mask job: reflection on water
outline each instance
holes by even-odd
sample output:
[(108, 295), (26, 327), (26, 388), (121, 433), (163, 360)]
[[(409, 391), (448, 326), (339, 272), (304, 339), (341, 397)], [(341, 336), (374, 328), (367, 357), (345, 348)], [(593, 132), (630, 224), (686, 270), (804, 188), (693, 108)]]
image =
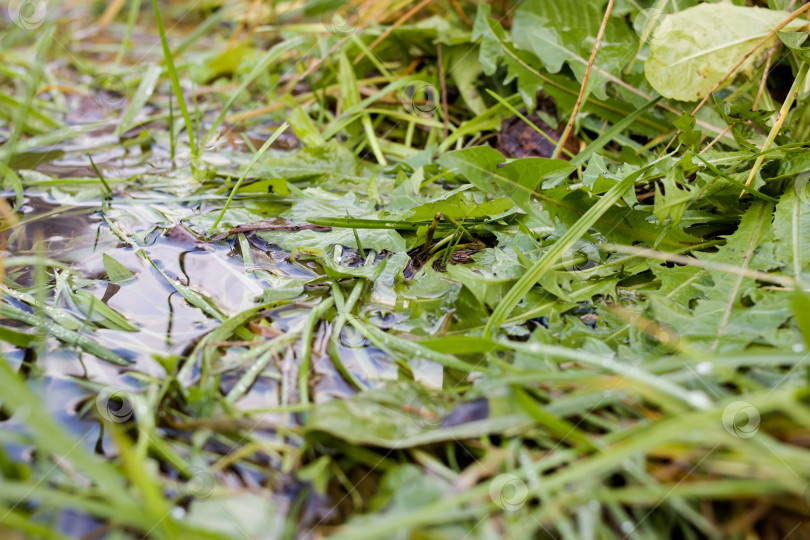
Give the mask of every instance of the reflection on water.
[[(64, 206), (54, 202), (48, 197), (28, 197), (18, 212), (19, 223), (0, 231), (0, 246), (7, 256), (43, 256), (70, 265), (76, 276), (66, 282), (70, 288), (87, 290), (139, 329), (133, 332), (102, 328), (87, 333), (93, 340), (133, 362), (122, 369), (50, 338), (34, 353), (32, 363), (43, 377), (33, 384), (62, 425), (72, 426), (94, 444), (97, 436), (87, 432), (87, 426), (75, 428), (76, 404), (93, 392), (82, 380), (102, 386), (137, 387), (138, 383), (126, 375), (134, 373), (161, 379), (167, 374), (156, 358), (184, 354), (202, 336), (219, 326), (218, 322), (190, 304), (149, 261), (115, 235), (106, 222), (99, 205)], [(126, 232), (143, 241), (138, 246), (169, 277), (207, 297), (228, 317), (260, 302), (265, 285), (253, 274), (246, 271), (241, 257), (226, 243), (206, 244), (168, 234), (171, 224), (193, 213), (168, 201), (166, 207), (152, 204), (149, 208), (113, 201), (112, 210), (106, 210)], [(68, 299), (67, 291), (61, 290), (55, 273), (48, 272), (45, 303), (63, 310), (80, 321), (94, 320)], [(35, 266), (27, 264), (6, 267), (6, 279), (36, 295)], [(134, 279), (119, 283), (110, 283), (103, 264), (105, 254), (134, 273)], [(300, 275), (302, 271), (293, 265), (256, 251), (262, 266), (284, 275)], [(26, 351), (4, 344), (3, 352), (16, 368), (22, 369)], [(4, 429), (15, 425), (14, 418), (5, 420)], [(14, 305), (29, 310), (25, 303), (14, 300)], [(18, 327), (18, 323), (5, 320), (1, 324)]]
[[(320, 269), (310, 261), (291, 261), (288, 253), (252, 235), (244, 242), (203, 242), (181, 224), (195, 213), (193, 208), (173, 202), (144, 204), (115, 198), (102, 209), (97, 202), (61, 204), (51, 196), (28, 197), (18, 212), (19, 224), (0, 230), (0, 245), (7, 256), (44, 256), (70, 265), (74, 277), (59, 271), (47, 273), (46, 302), (79, 321), (100, 320), (69, 301), (70, 291), (84, 289), (138, 328), (134, 331), (100, 327), (85, 334), (133, 363), (121, 369), (49, 337), (38, 349), (28, 349), (29, 361), (42, 376), (36, 386), (57, 419), (85, 438), (89, 448), (102, 447), (97, 421), (89, 413), (82, 416), (87, 422), (77, 422), (77, 416), (101, 387), (111, 386), (139, 391), (145, 377), (163, 381), (166, 375), (161, 358), (186, 356), (202, 337), (221, 324), (187, 301), (169, 280), (174, 280), (211, 300), (227, 318), (263, 301), (265, 291), (297, 281), (304, 284), (320, 275)], [(234, 404), (242, 410), (259, 411), (298, 402), (297, 364), (300, 342), (274, 358)], [(384, 352), (375, 347), (350, 325), (345, 325), (335, 340), (337, 353), (344, 367), (364, 385), (372, 387), (397, 378), (400, 367)], [(290, 303), (258, 314), (249, 326), (256, 340), (271, 339), (305, 323), (312, 305), (329, 292), (322, 284), (292, 289), (304, 303)], [(332, 340), (330, 323), (317, 326), (313, 347), (312, 399), (320, 401), (351, 396), (357, 389), (345, 380), (328, 355), (328, 342)], [(224, 396), (255, 361), (243, 344), (237, 341), (227, 350), (216, 369), (222, 371), (221, 390)], [(30, 264), (7, 267), (7, 277), (20, 287), (36, 292), (36, 271)], [(114, 259), (133, 274), (135, 278), (112, 284), (105, 271), (104, 256)], [(404, 316), (382, 311), (369, 314), (381, 327), (390, 327)], [(15, 367), (25, 369), (24, 350), (5, 345), (5, 352)], [(138, 250), (118, 237), (105, 219), (111, 219), (126, 236), (136, 239)], [(416, 376), (431, 366), (417, 363), (410, 367)], [(267, 414), (265, 419), (281, 421), (279, 414)], [(15, 299), (15, 305), (28, 310), (28, 305)], [(15, 426), (14, 419), (7, 419), (4, 426)], [(241, 249), (251, 249), (246, 259)]]

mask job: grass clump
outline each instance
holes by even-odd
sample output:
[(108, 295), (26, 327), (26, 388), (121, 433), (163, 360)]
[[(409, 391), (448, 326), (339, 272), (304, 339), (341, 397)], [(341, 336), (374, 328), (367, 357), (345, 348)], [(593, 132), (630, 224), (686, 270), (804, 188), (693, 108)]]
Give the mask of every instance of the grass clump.
[[(19, 538), (630, 538), (800, 538), (807, 534), (810, 468), (807, 348), (810, 343), (808, 149), (806, 9), (791, 2), (699, 3), (528, 0), (520, 3), (419, 2), (251, 2), (88, 2), (12, 3), (0, 27), (0, 159), (3, 267), (0, 309), (0, 533)], [(733, 21), (715, 34), (695, 31), (718, 20)], [(669, 77), (685, 63), (703, 78)]]

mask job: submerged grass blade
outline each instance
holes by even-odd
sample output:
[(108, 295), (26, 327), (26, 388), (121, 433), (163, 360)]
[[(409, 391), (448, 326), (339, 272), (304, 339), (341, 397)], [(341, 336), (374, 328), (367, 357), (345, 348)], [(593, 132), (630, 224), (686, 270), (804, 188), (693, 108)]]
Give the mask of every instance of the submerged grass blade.
[(0, 315), (4, 316), (40, 329), (44, 332), (69, 345), (79, 347), (88, 353), (115, 365), (125, 366), (131, 364), (131, 362), (88, 337), (76, 331), (67, 329), (57, 323), (48, 321), (42, 318), (2, 302), (0, 306)]

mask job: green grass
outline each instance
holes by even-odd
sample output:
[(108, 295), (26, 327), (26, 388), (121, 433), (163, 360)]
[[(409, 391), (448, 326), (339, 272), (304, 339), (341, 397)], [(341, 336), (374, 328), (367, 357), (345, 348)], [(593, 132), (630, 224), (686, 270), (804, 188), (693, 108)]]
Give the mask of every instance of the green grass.
[[(543, 157), (537, 148), (556, 145), (575, 104), (606, 2), (432, 2), (406, 17), (415, 3), (347, 4), (242, 1), (230, 4), (130, 1), (121, 4), (48, 2), (44, 20), (12, 10), (0, 17), (0, 160), (5, 196), (0, 202), (3, 283), (0, 287), (0, 532), (2, 538), (272, 538), (557, 538), (575, 540), (625, 538), (804, 538), (810, 529), (810, 402), (808, 395), (810, 236), (807, 51), (798, 35), (783, 35), (772, 56), (721, 90), (691, 119), (694, 105), (660, 97), (645, 78), (648, 9), (675, 10), (668, 2), (620, 2), (614, 5), (564, 162)], [(105, 29), (97, 24), (109, 4), (117, 8)]]

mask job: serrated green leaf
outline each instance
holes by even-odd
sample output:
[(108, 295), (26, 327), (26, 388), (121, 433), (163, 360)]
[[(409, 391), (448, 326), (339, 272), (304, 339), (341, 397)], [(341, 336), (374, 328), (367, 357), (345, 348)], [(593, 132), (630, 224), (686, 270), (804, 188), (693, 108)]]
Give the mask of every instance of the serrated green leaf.
[[(584, 79), (594, 42), (604, 16), (600, 2), (573, 2), (566, 0), (528, 0), (521, 3), (515, 14), (512, 35), (513, 42), (519, 48), (529, 50), (536, 54), (545, 68), (552, 73), (558, 73), (564, 64), (568, 65), (580, 82)], [(619, 78), (622, 69), (633, 57), (636, 37), (621, 19), (610, 18), (607, 25), (588, 80), (588, 89), (601, 99), (607, 98), (605, 83), (612, 78)]]
[(534, 200), (539, 196), (538, 189), (544, 180), (554, 175), (565, 176), (575, 168), (568, 161), (540, 158), (523, 158), (511, 162), (500, 168), (492, 176), (495, 182), (517, 206), (536, 218), (540, 219), (539, 210)]
[(793, 185), (782, 194), (776, 207), (773, 223), (774, 237), (774, 254), (777, 259), (784, 262), (786, 274), (801, 277), (803, 273), (810, 272), (810, 205), (804, 197), (798, 196)]
[(515, 284), (494, 311), (485, 328), (485, 334), (489, 335), (491, 329), (500, 327), (504, 320), (531, 289), (552, 267), (566, 251), (570, 249), (609, 208), (621, 199), (625, 192), (645, 173), (655, 165), (656, 161), (628, 175), (620, 181), (594, 205), (549, 249), (542, 256)]

